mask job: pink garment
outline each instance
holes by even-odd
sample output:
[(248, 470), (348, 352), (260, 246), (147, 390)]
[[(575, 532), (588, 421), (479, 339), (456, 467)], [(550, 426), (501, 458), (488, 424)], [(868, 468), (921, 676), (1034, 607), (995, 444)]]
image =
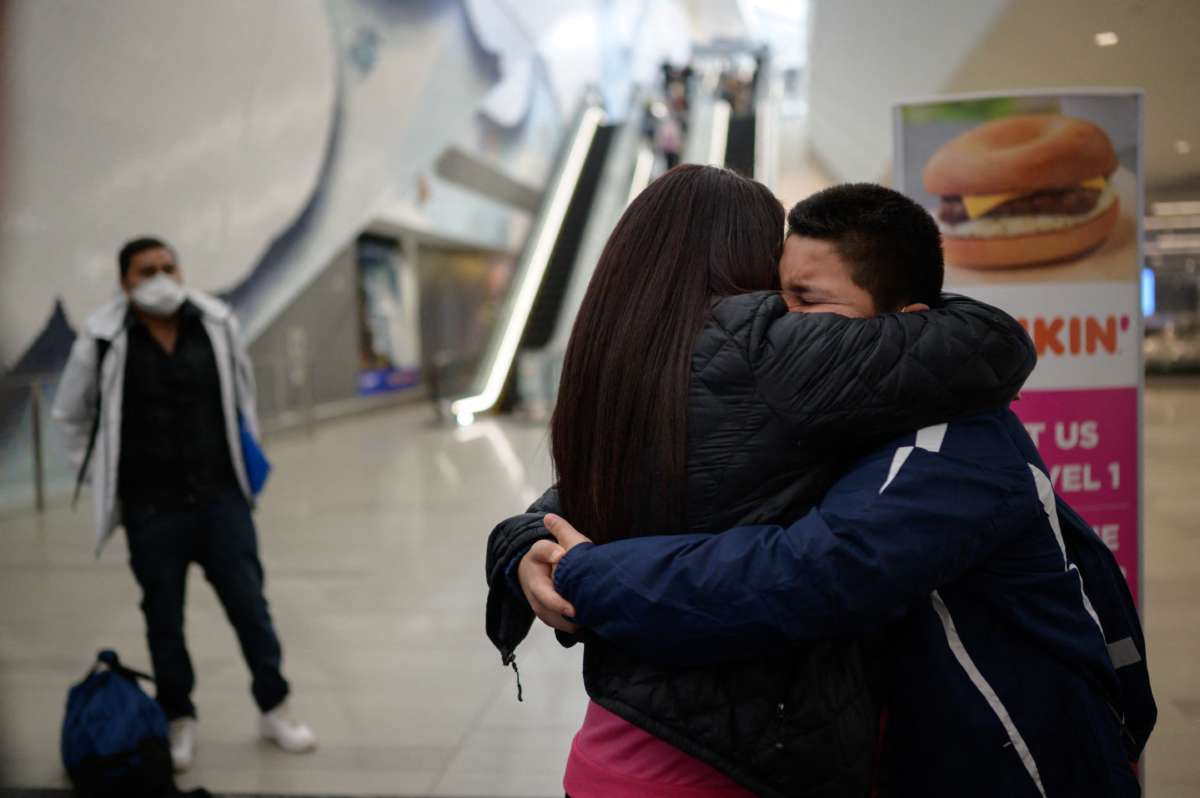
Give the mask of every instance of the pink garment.
[(682, 144), (682, 131), (678, 122), (673, 117), (669, 116), (658, 123), (656, 130), (655, 142), (659, 151), (663, 153), (678, 153)]
[(583, 724), (573, 741), (564, 778), (564, 790), (573, 798), (754, 798), (754, 795), (717, 770), (603, 708), (594, 702), (589, 703)]

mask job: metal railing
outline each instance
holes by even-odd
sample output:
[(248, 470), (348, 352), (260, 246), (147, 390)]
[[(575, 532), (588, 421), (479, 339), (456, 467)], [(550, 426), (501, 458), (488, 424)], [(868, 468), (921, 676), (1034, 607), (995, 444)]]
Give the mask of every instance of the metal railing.
[[(257, 392), (257, 412), (263, 436), (268, 439), (282, 433), (299, 430), (310, 433), (323, 421), (417, 401), (439, 401), (462, 391), (474, 374), (482, 355), (477, 351), (435, 351), (422, 366), (420, 387), (402, 392), (360, 396), (348, 385), (344, 396), (319, 398), (315, 387), (321, 361), (310, 352), (275, 358), (263, 357), (253, 358)], [(55, 502), (63, 502), (72, 495), (78, 472), (68, 455), (66, 441), (50, 418), (52, 405), (61, 377), (61, 373), (0, 374), (0, 516), (32, 511), (41, 512)]]
[[(68, 455), (65, 442), (50, 419), (50, 410), (61, 375), (57, 373), (0, 376), (0, 515), (31, 510), (42, 513), (52, 501), (67, 498), (73, 489), (78, 474)], [(335, 411), (321, 413), (316, 406), (312, 390), (314, 362), (297, 363), (295, 359), (257, 361), (254, 366), (258, 384), (259, 418), (265, 436), (300, 427), (311, 431), (319, 419), (341, 414)], [(298, 366), (305, 372), (298, 379), (295, 371)]]
[(50, 402), (57, 388), (59, 374), (34, 374), (30, 375), (6, 375), (0, 384), (0, 494), (0, 510), (31, 506), (39, 512), (45, 509), (51, 492), (71, 483), (73, 475), (64, 447), (47, 433)]

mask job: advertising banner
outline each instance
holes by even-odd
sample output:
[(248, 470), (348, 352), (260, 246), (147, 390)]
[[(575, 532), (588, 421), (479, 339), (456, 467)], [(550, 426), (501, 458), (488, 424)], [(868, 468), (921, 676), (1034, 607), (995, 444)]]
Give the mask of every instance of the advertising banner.
[(364, 236), (357, 241), (359, 320), (359, 371), (358, 390), (361, 395), (379, 394), (414, 387), (419, 383), (420, 352), (418, 290), (415, 268), (394, 240)]
[(898, 104), (894, 111), (896, 185), (938, 219), (946, 258), (946, 290), (970, 295), (1003, 308), (1019, 319), (1034, 341), (1040, 362), (1014, 407), (1040, 449), (1057, 494), (1074, 506), (1113, 550), (1140, 605), (1142, 320), (1140, 302), (1142, 255), (1141, 93), (1133, 90), (1065, 90), (1053, 92), (947, 97)]

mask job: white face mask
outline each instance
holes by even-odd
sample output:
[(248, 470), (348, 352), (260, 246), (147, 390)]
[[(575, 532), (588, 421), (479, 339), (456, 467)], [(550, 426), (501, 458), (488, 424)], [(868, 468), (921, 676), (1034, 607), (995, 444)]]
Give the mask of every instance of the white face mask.
[(185, 289), (179, 282), (165, 274), (161, 273), (139, 285), (130, 293), (130, 298), (137, 307), (146, 313), (156, 317), (165, 318), (173, 316), (181, 306), (185, 298)]

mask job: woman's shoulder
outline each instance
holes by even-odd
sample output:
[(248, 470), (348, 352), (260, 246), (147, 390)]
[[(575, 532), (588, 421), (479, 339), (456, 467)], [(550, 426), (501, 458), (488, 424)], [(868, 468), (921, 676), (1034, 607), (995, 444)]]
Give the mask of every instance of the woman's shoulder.
[(753, 330), (770, 324), (773, 318), (787, 314), (787, 307), (778, 292), (762, 291), (723, 297), (713, 301), (710, 313), (697, 339), (693, 351), (692, 372), (703, 373), (718, 369), (729, 379), (730, 370), (738, 371), (733, 364), (746, 362)]

